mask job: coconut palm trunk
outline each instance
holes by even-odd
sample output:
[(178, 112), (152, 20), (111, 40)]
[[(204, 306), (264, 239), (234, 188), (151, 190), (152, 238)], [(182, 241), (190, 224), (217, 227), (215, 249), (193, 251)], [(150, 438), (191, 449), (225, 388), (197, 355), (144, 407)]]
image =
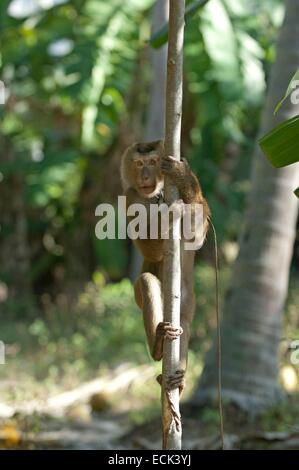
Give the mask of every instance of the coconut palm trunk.
[[(223, 397), (235, 402), (244, 409), (254, 411), (274, 403), (281, 394), (278, 382), (278, 349), (282, 334), (282, 316), (288, 289), (289, 272), (293, 249), (298, 211), (298, 200), (293, 193), (299, 182), (299, 164), (281, 169), (274, 169), (257, 146), (251, 177), (251, 187), (245, 219), (240, 241), (239, 255), (233, 269), (231, 285), (225, 300), (222, 325), (223, 375)], [(276, 63), (273, 68), (261, 124), (261, 136), (279, 123), (299, 113), (299, 106), (294, 105), (288, 100), (277, 116), (272, 115), (276, 105), (284, 94), (291, 78), (299, 67), (299, 0), (286, 0), (286, 14), (278, 42)], [(205, 402), (216, 396), (217, 384), (217, 374), (216, 341), (207, 356), (203, 374), (193, 397), (195, 403)]]

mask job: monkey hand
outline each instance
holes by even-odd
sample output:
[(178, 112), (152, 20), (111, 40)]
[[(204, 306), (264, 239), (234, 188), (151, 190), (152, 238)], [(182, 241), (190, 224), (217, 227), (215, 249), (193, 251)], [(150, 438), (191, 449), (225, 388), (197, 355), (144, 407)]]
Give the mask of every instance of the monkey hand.
[(183, 332), (183, 331), (182, 327), (177, 328), (173, 326), (170, 322), (160, 322), (157, 326), (156, 331), (156, 335), (157, 339), (158, 337), (166, 339), (172, 341), (178, 338)]
[(171, 156), (165, 156), (162, 158), (161, 165), (161, 169), (163, 174), (168, 176), (173, 179), (176, 179), (179, 175), (179, 177), (183, 175), (186, 171), (188, 167), (188, 163), (184, 158), (182, 161), (178, 161), (178, 160)]

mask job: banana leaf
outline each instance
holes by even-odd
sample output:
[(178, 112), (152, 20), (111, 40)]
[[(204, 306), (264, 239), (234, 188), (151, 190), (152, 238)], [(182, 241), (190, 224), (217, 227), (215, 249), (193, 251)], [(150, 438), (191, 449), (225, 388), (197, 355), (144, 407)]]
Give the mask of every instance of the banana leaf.
[[(272, 164), (277, 168), (283, 167), (299, 161), (299, 116), (296, 116), (288, 120), (281, 124), (271, 131), (261, 139), (259, 141), (259, 145)], [(299, 187), (294, 192), (299, 199)]]
[(282, 105), (286, 100), (292, 93), (297, 87), (297, 85), (299, 81), (299, 69), (292, 78), (285, 95), (281, 101), (278, 104), (275, 109), (274, 114), (277, 114)]
[(262, 138), (259, 140), (259, 144), (265, 154), (273, 165), (277, 168), (289, 165), (299, 161), (299, 115), (284, 122), (272, 130)]

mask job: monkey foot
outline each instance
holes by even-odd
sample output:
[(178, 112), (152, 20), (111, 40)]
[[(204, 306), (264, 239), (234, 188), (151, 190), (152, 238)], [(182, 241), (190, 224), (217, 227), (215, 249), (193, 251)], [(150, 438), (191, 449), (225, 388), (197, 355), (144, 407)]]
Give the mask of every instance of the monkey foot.
[(159, 374), (156, 378), (156, 380), (161, 387), (162, 385), (162, 378), (163, 378), (162, 374)]
[[(172, 390), (178, 388), (179, 388), (180, 395), (181, 395), (185, 387), (185, 371), (183, 370), (177, 370), (174, 375), (168, 376), (166, 383), (166, 389), (168, 390)], [(162, 386), (162, 382), (163, 378), (162, 374), (159, 374), (156, 378), (157, 382)]]
[(177, 328), (173, 326), (170, 322), (160, 322), (157, 327), (156, 331), (156, 335), (172, 341), (178, 338), (183, 332), (183, 331), (182, 327)]
[(168, 390), (172, 390), (178, 388), (179, 388), (180, 394), (182, 393), (185, 387), (185, 371), (183, 370), (178, 370), (172, 375), (167, 377), (166, 387)]

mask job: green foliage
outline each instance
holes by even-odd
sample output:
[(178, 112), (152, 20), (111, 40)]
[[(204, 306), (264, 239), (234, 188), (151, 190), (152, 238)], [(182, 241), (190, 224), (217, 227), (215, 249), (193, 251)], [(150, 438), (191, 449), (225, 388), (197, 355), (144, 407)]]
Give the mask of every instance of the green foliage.
[[(86, 180), (90, 161), (89, 149), (96, 149), (98, 162), (98, 173), (106, 163), (105, 154), (117, 136), (118, 125), (126, 109), (126, 100), (134, 75), (138, 53), (142, 46), (139, 28), (146, 22), (145, 13), (150, 4), (149, 0), (142, 2), (113, 0), (109, 2), (89, 0), (62, 3), (52, 8), (29, 9), (25, 7), (17, 19), (10, 16), (9, 2), (1, 2), (1, 77), (10, 93), (6, 107), (0, 106), (1, 119), (0, 133), (14, 155), (10, 160), (4, 156), (0, 158), (0, 176), (4, 182), (17, 173), (21, 174), (25, 187), (29, 237), (40, 248), (32, 268), (31, 277), (36, 283), (50, 272), (57, 263), (64, 263), (67, 250), (65, 239), (76, 236), (75, 232), (80, 229), (80, 202), (81, 189)], [(117, 266), (107, 258), (103, 266), (113, 277), (120, 277), (126, 265), (126, 256), (118, 257), (124, 261)], [(98, 263), (97, 245), (93, 243), (94, 257)], [(51, 239), (53, 243), (42, 243)], [(89, 210), (94, 213), (94, 206)]]
[[(29, 380), (28, 388), (37, 387), (38, 381), (43, 381), (43, 387), (48, 390), (52, 389), (57, 382), (66, 386), (77, 384), (82, 380), (88, 380), (98, 372), (125, 362), (132, 362), (138, 364), (143, 364), (149, 361), (144, 334), (142, 316), (135, 304), (131, 285), (127, 279), (117, 284), (105, 285), (104, 278), (101, 273), (95, 273), (93, 282), (90, 282), (79, 296), (75, 305), (68, 305), (66, 297), (62, 295), (54, 302), (47, 295), (43, 299), (43, 313), (33, 318), (16, 318), (14, 324), (9, 317), (0, 316), (1, 339), (7, 346), (7, 361), (9, 367), (1, 369), (1, 377), (13, 378), (17, 375), (26, 384)], [(23, 396), (18, 396), (14, 394), (13, 399), (23, 399)]]
[[(49, 378), (56, 379), (64, 374), (66, 369), (71, 376), (77, 373), (84, 378), (89, 369), (103, 368), (125, 362), (133, 362), (137, 364), (143, 364), (151, 361), (147, 348), (141, 311), (136, 306), (132, 284), (126, 279), (118, 283), (106, 284), (104, 275), (98, 270), (92, 280), (79, 295), (75, 303), (70, 304), (66, 296), (61, 294), (54, 302), (47, 294), (42, 298), (43, 310), (39, 315), (24, 320), (19, 316), (15, 318), (14, 324), (6, 318), (0, 316), (1, 339), (7, 344), (17, 343), (23, 352), (15, 358), (16, 362), (22, 360), (33, 368), (33, 375), (41, 379)], [(215, 276), (213, 268), (203, 265), (196, 270), (195, 285), (197, 313), (194, 322), (194, 328), (191, 340), (191, 361), (196, 371), (203, 360), (204, 353), (210, 346), (212, 332), (216, 325), (215, 308)], [(228, 271), (224, 270), (220, 275), (224, 287), (227, 283)], [(33, 364), (30, 358), (38, 352), (39, 360)], [(11, 318), (12, 312), (7, 309)]]
[[(31, 399), (34, 393), (44, 394), (55, 391), (56, 384), (63, 388), (76, 386), (83, 380), (89, 380), (112, 366), (127, 362), (138, 365), (143, 364), (153, 364), (153, 376), (159, 374), (161, 363), (152, 363), (147, 350), (142, 315), (135, 303), (132, 285), (126, 280), (113, 284), (106, 284), (102, 272), (96, 272), (92, 280), (78, 296), (77, 301), (69, 305), (66, 297), (62, 295), (54, 301), (48, 296), (42, 297), (43, 309), (34, 318), (18, 317), (12, 323), (9, 309), (0, 318), (1, 339), (7, 346), (7, 367), (0, 367), (1, 380), (22, 380), (22, 387), (14, 387), (10, 389), (10, 399), (17, 400)], [(213, 268), (207, 264), (201, 263), (195, 275), (196, 312), (193, 324), (189, 357), (188, 380), (188, 392), (190, 394), (202, 371), (205, 352), (210, 346), (216, 326), (215, 299), (215, 274)], [(132, 419), (138, 423), (153, 415), (159, 405), (159, 390), (154, 380), (150, 380), (143, 386), (133, 391), (134, 400), (138, 400), (142, 406), (142, 414), (137, 410), (132, 413)], [(283, 430), (297, 419), (297, 407), (294, 414), (291, 407), (296, 406), (295, 399), (288, 404), (276, 407), (261, 416), (262, 429)], [(299, 331), (298, 317), (299, 299), (298, 279), (292, 275), (289, 297), (285, 317), (285, 336), (289, 339), (295, 339)], [(214, 430), (218, 423), (218, 410), (213, 408), (204, 408), (199, 415), (206, 429)], [(229, 279), (230, 271), (228, 267), (223, 267), (220, 272), (221, 298), (222, 302)], [(281, 367), (289, 363), (289, 351), (286, 343), (286, 352), (281, 354)]]
[(277, 114), (277, 113), (283, 104), (290, 96), (296, 87), (299, 80), (299, 69), (294, 75), (289, 85), (285, 95), (283, 99), (279, 102), (275, 109), (275, 114)]
[[(90, 74), (91, 77), (86, 84), (83, 92), (84, 102), (82, 129), (82, 144), (88, 147), (93, 146), (95, 127), (98, 114), (98, 105), (103, 92), (109, 81), (112, 75), (114, 81), (119, 79), (119, 84), (125, 84), (126, 75), (135, 55), (131, 47), (128, 47), (129, 42), (138, 40), (137, 32), (135, 26), (135, 22), (142, 21), (142, 10), (148, 7), (149, 1), (140, 3), (133, 0), (125, 2), (119, 0), (115, 0), (105, 4), (95, 1), (91, 1), (87, 3), (86, 10), (89, 27), (94, 23), (94, 27), (98, 29), (91, 34), (98, 36), (95, 44), (94, 53), (94, 62)], [(120, 73), (124, 74), (121, 79)], [(77, 66), (81, 67), (80, 62)]]
[[(284, 122), (272, 130), (259, 141), (260, 146), (272, 164), (277, 168), (287, 166), (299, 161), (299, 145), (298, 141), (299, 123), (299, 116), (296, 116)], [(283, 104), (290, 96), (296, 87), (296, 84), (299, 80), (299, 69), (295, 74), (291, 81), (284, 97), (278, 104), (275, 109), (275, 113), (277, 113)], [(299, 199), (299, 187), (293, 192)]]
[(266, 431), (273, 432), (290, 432), (291, 429), (295, 427), (296, 429), (299, 418), (299, 414), (298, 397), (291, 397), (286, 400), (281, 402), (281, 404), (271, 408), (263, 413), (259, 419), (260, 426)]
[(299, 161), (299, 145), (298, 141), (299, 123), (299, 115), (284, 122), (271, 131), (259, 141), (261, 147), (273, 165), (277, 168), (289, 165)]
[[(150, 45), (155, 48), (159, 48), (165, 44), (167, 42), (168, 38), (168, 23), (167, 23), (158, 31), (150, 38)], [(185, 13), (185, 21), (187, 25), (188, 20), (194, 15), (196, 11), (204, 7), (209, 0), (187, 0), (186, 4)]]
[[(271, 60), (276, 28), (276, 14), (279, 8), (279, 2), (275, 2), (272, 6), (255, 2), (226, 2), (218, 0), (210, 0), (201, 12), (186, 27), (185, 52), (186, 86), (190, 95), (186, 105), (186, 111), (190, 107), (196, 111), (185, 119), (193, 119), (187, 146), (187, 155), (195, 172), (199, 175), (212, 210), (213, 218), (220, 239), (237, 237), (245, 197), (249, 188), (248, 179), (250, 160), (254, 147), (254, 141), (259, 120), (259, 112), (265, 88), (265, 77)], [(263, 33), (267, 23), (267, 38)], [(225, 37), (225, 47), (222, 45)]]
[[(148, 57), (152, 0), (78, 0), (61, 2), (51, 7), (42, 2), (37, 10), (24, 9), (17, 18), (7, 10), (12, 0), (3, 0), (0, 5), (1, 77), (8, 91), (7, 104), (0, 107), (1, 154), (0, 159), (0, 192), (17, 174), (21, 184), (24, 218), (16, 221), (27, 231), (34, 299), (21, 296), (1, 304), (0, 324), (1, 338), (6, 344), (9, 367), (1, 368), (1, 376), (12, 380), (22, 376), (24, 389), (31, 380), (44, 388), (59, 383), (70, 386), (107, 368), (128, 360), (139, 365), (150, 361), (145, 339), (142, 316), (135, 304), (132, 287), (126, 279), (116, 283), (110, 281), (127, 276), (129, 250), (127, 241), (96, 241), (93, 235), (95, 205), (103, 201), (112, 186), (117, 186), (118, 163), (115, 158), (126, 141), (128, 131), (140, 136), (145, 121), (151, 72)], [(186, 13), (187, 23), (184, 55), (185, 75), (183, 138), (183, 151), (198, 175), (212, 210), (221, 248), (225, 251), (224, 240), (235, 241), (238, 235), (246, 194), (249, 188), (248, 172), (269, 70), (275, 58), (275, 43), (283, 12), (283, 0), (188, 0)], [(196, 313), (191, 340), (190, 363), (190, 383), (194, 383), (202, 369), (204, 355), (209, 347), (216, 324), (214, 270), (211, 263), (201, 263), (195, 273)], [(288, 336), (299, 331), (296, 314), (299, 306), (298, 285), (292, 286), (286, 318), (286, 329)], [(89, 281), (82, 292), (78, 269), (87, 260)], [(202, 419), (208, 425), (214, 426), (218, 418), (213, 410), (205, 410)], [(167, 40), (167, 27), (150, 40), (157, 47)], [(1, 248), (12, 233), (10, 228), (1, 220)], [(226, 266), (220, 274), (223, 292), (229, 277), (229, 270)], [(16, 387), (10, 393), (16, 398), (23, 394), (23, 387)], [(1, 265), (1, 282), (9, 284), (13, 279), (3, 278)], [(272, 425), (272, 415), (264, 419)], [(114, 162), (108, 176), (105, 170)], [(75, 259), (75, 269), (69, 269)]]
[[(70, 258), (77, 257), (77, 264), (88, 264), (88, 276), (99, 267), (111, 279), (118, 279), (127, 274), (129, 251), (126, 242), (94, 241), (94, 207), (108, 196), (113, 199), (117, 190), (117, 164), (107, 178), (106, 171), (126, 137), (127, 129), (140, 136), (146, 115), (150, 73), (147, 47), (150, 31), (152, 1), (78, 0), (37, 9), (26, 7), (13, 18), (9, 0), (1, 3), (1, 78), (9, 91), (8, 103), (0, 108), (1, 117), (0, 130), (4, 145), (11, 151), (12, 158), (6, 158), (6, 152), (0, 159), (0, 179), (9, 186), (11, 177), (18, 174), (23, 182), (31, 265), (30, 275), (39, 294), (60, 289), (54, 282), (57, 270), (63, 269), (66, 277), (76, 276), (70, 270)], [(224, 238), (237, 239), (248, 183), (248, 172), (268, 70), (274, 58), (274, 45), (281, 15), (281, 1), (189, 0), (186, 4), (187, 23), (185, 45), (185, 99), (183, 131), (183, 151), (200, 179), (211, 208), (221, 244)], [(3, 223), (2, 235), (9, 233)], [(83, 249), (89, 253), (81, 259)]]

